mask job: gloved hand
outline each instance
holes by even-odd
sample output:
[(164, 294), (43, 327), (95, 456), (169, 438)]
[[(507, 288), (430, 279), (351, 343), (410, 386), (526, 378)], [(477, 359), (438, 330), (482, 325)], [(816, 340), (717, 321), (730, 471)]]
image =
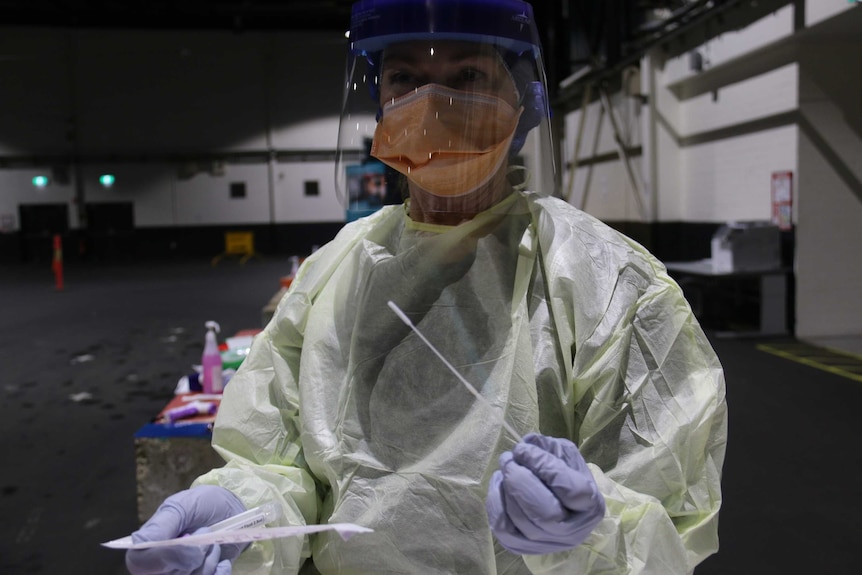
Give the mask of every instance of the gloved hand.
[(489, 487), (486, 505), (492, 531), (502, 546), (516, 554), (544, 554), (573, 548), (582, 543), (605, 514), (605, 501), (576, 445), (569, 440), (530, 433), (509, 452), (504, 453), (499, 457), (500, 469), (493, 474)]
[[(137, 531), (131, 534), (134, 543), (175, 538), (185, 534), (203, 532), (210, 525), (244, 511), (244, 506), (234, 494), (220, 486), (202, 485), (174, 494), (166, 499), (147, 522)], [(126, 565), (132, 575), (230, 575), (232, 563), (244, 548), (244, 544), (233, 545), (191, 546), (175, 546), (126, 551)]]

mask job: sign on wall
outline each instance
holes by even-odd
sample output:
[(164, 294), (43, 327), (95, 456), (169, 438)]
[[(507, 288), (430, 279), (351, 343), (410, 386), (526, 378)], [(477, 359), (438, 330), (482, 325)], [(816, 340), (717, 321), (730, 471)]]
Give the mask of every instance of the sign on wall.
[(772, 174), (771, 187), (772, 209), (772, 222), (778, 225), (781, 230), (788, 230), (792, 229), (792, 206), (793, 172), (789, 171), (775, 172)]

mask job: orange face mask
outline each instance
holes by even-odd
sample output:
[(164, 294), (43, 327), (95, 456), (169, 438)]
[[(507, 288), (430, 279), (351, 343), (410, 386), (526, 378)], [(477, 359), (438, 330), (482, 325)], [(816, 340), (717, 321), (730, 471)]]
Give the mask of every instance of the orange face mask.
[(385, 104), (372, 141), (371, 154), (394, 169), (406, 175), (409, 180), (432, 194), (451, 197), (470, 193), (488, 182), (501, 167), (507, 155), (522, 109), (517, 110), (501, 99), (491, 95), (459, 91), (435, 84), (427, 84), (408, 94)]

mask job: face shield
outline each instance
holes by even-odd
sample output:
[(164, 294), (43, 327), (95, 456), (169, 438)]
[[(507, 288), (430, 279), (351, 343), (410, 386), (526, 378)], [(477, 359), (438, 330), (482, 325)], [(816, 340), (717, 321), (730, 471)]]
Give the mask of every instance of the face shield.
[(392, 204), (410, 196), (412, 202), (422, 202), (424, 211), (451, 212), (469, 216), (493, 205), (515, 190), (527, 189), (552, 196), (555, 183), (547, 92), (538, 34), (530, 5), (520, 0), (363, 0), (353, 5), (344, 102), (339, 129), (336, 184), (350, 216), (374, 207), (364, 184), (370, 174), (384, 175), (385, 191), (377, 194)]

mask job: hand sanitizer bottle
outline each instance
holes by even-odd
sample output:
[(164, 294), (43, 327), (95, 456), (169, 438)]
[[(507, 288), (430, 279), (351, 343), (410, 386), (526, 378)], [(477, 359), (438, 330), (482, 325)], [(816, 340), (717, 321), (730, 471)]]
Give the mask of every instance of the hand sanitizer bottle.
[(218, 346), (216, 334), (220, 331), (220, 327), (218, 323), (214, 321), (209, 321), (205, 323), (207, 330), (205, 341), (205, 345), (201, 360), (202, 366), (202, 382), (203, 392), (209, 394), (218, 393), (222, 393), (223, 389), (222, 358)]

